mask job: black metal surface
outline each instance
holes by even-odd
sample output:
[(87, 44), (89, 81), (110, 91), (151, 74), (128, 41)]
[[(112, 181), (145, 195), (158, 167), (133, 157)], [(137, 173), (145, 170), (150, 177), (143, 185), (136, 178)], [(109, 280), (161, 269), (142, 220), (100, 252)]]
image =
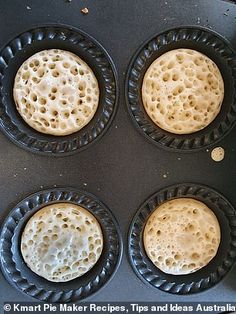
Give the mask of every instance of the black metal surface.
[[(193, 183), (185, 183), (165, 188), (157, 192), (144, 202), (134, 217), (130, 227), (129, 236), (129, 255), (131, 263), (137, 275), (145, 282), (163, 291), (176, 294), (183, 294), (198, 293), (210, 288), (218, 283), (230, 270), (236, 261), (236, 211), (228, 201), (222, 195), (208, 187)], [(186, 197), (198, 200), (206, 204), (215, 214), (219, 222), (221, 233), (221, 241), (216, 256), (204, 267), (193, 273), (187, 275), (177, 276), (166, 274), (158, 269), (147, 256), (143, 243), (143, 234), (146, 222), (153, 211), (164, 202), (178, 197), (182, 198)]]
[[(114, 116), (118, 97), (118, 93), (115, 69), (112, 61), (102, 46), (87, 34), (70, 26), (57, 25), (46, 26), (40, 25), (40, 27), (30, 29), (14, 38), (4, 47), (0, 53), (0, 69), (1, 73), (0, 80), (0, 109), (1, 115), (0, 126), (2, 131), (14, 142), (21, 147), (37, 153), (59, 156), (63, 156), (68, 155), (86, 148), (92, 143), (100, 138), (108, 128)], [(57, 48), (59, 47), (65, 51), (69, 51), (81, 57), (93, 70), (98, 82), (100, 93), (98, 109), (90, 123), (77, 132), (70, 135), (58, 137), (48, 135), (38, 132), (25, 123), (16, 108), (13, 97), (13, 86), (16, 73), (24, 61), (34, 54), (42, 50)]]
[[(206, 148), (216, 143), (224, 137), (231, 130), (234, 125), (236, 117), (236, 53), (225, 39), (210, 30), (198, 27), (183, 27), (169, 30), (155, 36), (142, 46), (135, 55), (129, 67), (126, 84), (126, 99), (129, 111), (133, 119), (135, 124), (146, 137), (163, 148), (168, 148), (175, 151), (182, 150), (189, 152)], [(141, 92), (143, 79), (146, 72), (154, 60), (164, 53), (171, 50), (181, 48), (194, 49), (206, 55), (216, 63), (222, 75), (224, 82), (224, 97), (221, 111), (214, 120), (208, 126), (201, 130), (190, 134), (180, 135), (170, 133), (158, 127), (150, 118), (147, 114), (143, 105)]]
[[(1, 268), (8, 282), (17, 289), (34, 298), (42, 301), (51, 302), (76, 302), (84, 299), (93, 294), (99, 290), (112, 279), (119, 265), (122, 253), (122, 245), (120, 233), (115, 219), (105, 205), (94, 196), (88, 193), (69, 188), (50, 189), (37, 192), (27, 197), (15, 206), (9, 214), (2, 229), (0, 240), (0, 250), (2, 253), (0, 257), (1, 263)], [(25, 263), (20, 250), (22, 233), (29, 219), (39, 210), (45, 206), (57, 203), (66, 203), (75, 204), (81, 206), (89, 211), (98, 221), (102, 229), (104, 245), (102, 253), (99, 259), (92, 269), (91, 269), (84, 275), (73, 280), (63, 283), (51, 282), (34, 273)]]
[[(128, 261), (127, 246), (127, 234), (131, 220), (142, 202), (150, 195), (166, 186), (183, 182), (194, 182), (206, 185), (222, 193), (236, 207), (236, 145), (236, 131), (235, 127), (218, 145), (225, 148), (225, 159), (219, 163), (213, 162), (208, 151), (204, 150), (188, 154), (166, 151), (154, 145), (136, 130), (127, 111), (124, 94), (125, 74), (132, 57), (143, 42), (155, 35), (171, 28), (191, 25), (209, 27), (227, 39), (236, 50), (236, 6), (221, 0), (144, 0), (129, 1), (103, 0), (73, 0), (69, 2), (62, 0), (41, 1), (37, 0), (14, 0), (8, 1), (0, 0), (0, 48), (4, 47), (10, 40), (26, 30), (48, 23), (60, 23), (70, 25), (80, 29), (92, 36), (102, 44), (114, 61), (119, 76), (119, 101), (117, 113), (109, 129), (103, 137), (88, 149), (68, 157), (57, 158), (33, 154), (18, 147), (10, 141), (4, 134), (0, 134), (0, 214), (1, 224), (15, 204), (30, 194), (43, 188), (49, 188), (54, 185), (63, 186), (69, 185), (77, 189), (88, 190), (106, 203), (116, 217), (120, 227), (124, 244), (124, 252), (121, 264), (114, 277), (105, 287), (87, 300), (92, 301), (197, 301), (234, 301), (236, 290), (236, 270), (235, 266), (219, 284), (204, 292), (186, 296), (173, 295), (148, 286), (137, 277)], [(15, 289), (0, 275), (0, 303), (7, 301), (29, 301), (34, 300)], [(86, 6), (90, 12), (85, 16), (79, 11)]]

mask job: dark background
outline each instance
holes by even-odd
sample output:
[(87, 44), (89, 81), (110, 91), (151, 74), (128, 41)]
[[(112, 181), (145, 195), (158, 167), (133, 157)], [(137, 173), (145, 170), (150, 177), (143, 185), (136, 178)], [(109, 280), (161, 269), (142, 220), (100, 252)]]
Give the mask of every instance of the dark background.
[[(95, 295), (90, 297), (87, 301), (226, 301), (231, 302), (236, 300), (236, 267), (216, 286), (205, 292), (188, 296), (177, 296), (162, 292), (144, 284), (134, 273), (127, 259), (127, 233), (132, 217), (143, 201), (153, 193), (167, 185), (184, 182), (193, 182), (205, 184), (221, 192), (236, 206), (236, 128), (216, 146), (223, 146), (226, 154), (223, 162), (215, 163), (210, 156), (210, 150), (196, 153), (174, 153), (160, 149), (142, 136), (135, 128), (127, 112), (124, 96), (124, 83), (125, 73), (130, 59), (139, 46), (148, 38), (169, 28), (184, 25), (200, 25), (212, 29), (228, 39), (236, 50), (236, 5), (220, 0), (158, 0), (73, 0), (69, 2), (62, 0), (0, 0), (0, 48), (20, 33), (43, 23), (63, 23), (82, 29), (97, 39), (105, 48), (111, 56), (118, 70), (120, 95), (117, 115), (107, 133), (96, 143), (83, 152), (67, 157), (56, 158), (39, 156), (23, 150), (12, 143), (0, 132), (0, 219), (1, 223), (14, 205), (29, 194), (38, 190), (55, 186), (70, 186), (80, 189), (84, 189), (94, 194), (110, 208), (118, 220), (123, 236), (124, 252), (121, 264), (114, 278)], [(0, 303), (8, 301), (29, 301), (33, 300), (10, 286), (0, 273)], [(88, 6), (89, 14), (84, 16), (79, 10)]]

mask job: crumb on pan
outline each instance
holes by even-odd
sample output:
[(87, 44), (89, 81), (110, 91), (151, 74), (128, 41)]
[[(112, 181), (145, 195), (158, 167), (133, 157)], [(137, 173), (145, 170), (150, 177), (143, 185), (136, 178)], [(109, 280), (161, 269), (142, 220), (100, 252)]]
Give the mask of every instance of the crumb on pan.
[(167, 178), (167, 177), (169, 174), (169, 172), (167, 172), (163, 174), (163, 178)]
[(82, 9), (81, 8), (81, 12), (86, 15), (87, 13), (88, 15), (89, 11), (87, 7), (86, 7)]
[(218, 147), (214, 148), (211, 152), (211, 157), (214, 161), (218, 162), (223, 160), (224, 158), (225, 153), (224, 148), (220, 147)]

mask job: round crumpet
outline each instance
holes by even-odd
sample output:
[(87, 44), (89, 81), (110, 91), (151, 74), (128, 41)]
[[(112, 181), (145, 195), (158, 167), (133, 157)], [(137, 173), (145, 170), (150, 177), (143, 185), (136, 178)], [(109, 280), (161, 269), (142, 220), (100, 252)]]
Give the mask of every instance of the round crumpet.
[(188, 274), (194, 272), (207, 265), (217, 253), (221, 235), (219, 223), (214, 213), (203, 203), (194, 199), (188, 198), (178, 198), (166, 202), (156, 208), (149, 218), (145, 226), (144, 233), (144, 245), (146, 253), (152, 262), (162, 271), (168, 274), (179, 275)]
[(216, 117), (220, 111), (224, 96), (224, 83), (220, 72), (216, 64), (209, 58), (198, 51), (187, 49), (176, 49), (163, 54), (152, 63), (145, 74), (142, 86), (142, 98), (144, 107), (148, 115), (157, 126), (171, 133), (178, 134), (187, 134), (196, 132), (208, 126)]
[(103, 235), (99, 224), (95, 217), (87, 210), (77, 205), (66, 203), (57, 203), (45, 207), (36, 212), (29, 220), (23, 232), (21, 240), (21, 250), (24, 260), (30, 269), (38, 275), (50, 281), (57, 282), (65, 282), (81, 276), (90, 270), (97, 262), (101, 254), (103, 247)]
[(89, 123), (93, 117), (97, 109), (99, 101), (99, 89), (97, 80), (91, 68), (82, 60), (76, 55), (70, 52), (57, 49), (51, 49), (38, 52), (25, 61), (19, 69), (15, 77), (13, 93), (15, 103), (18, 111), (26, 123), (36, 130), (43, 133), (58, 136), (69, 135), (79, 130)]

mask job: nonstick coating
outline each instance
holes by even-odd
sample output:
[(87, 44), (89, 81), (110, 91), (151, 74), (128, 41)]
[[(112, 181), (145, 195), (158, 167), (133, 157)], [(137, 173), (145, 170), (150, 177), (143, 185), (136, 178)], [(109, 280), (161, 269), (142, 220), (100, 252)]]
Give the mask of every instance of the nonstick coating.
[[(158, 190), (177, 183), (190, 182), (206, 185), (218, 191), (236, 207), (236, 131), (235, 127), (218, 145), (225, 148), (225, 159), (219, 163), (213, 162), (210, 156), (210, 150), (190, 153), (172, 152), (160, 148), (144, 137), (135, 127), (128, 113), (124, 95), (125, 75), (131, 59), (141, 44), (153, 36), (171, 28), (193, 25), (211, 28), (229, 41), (236, 51), (236, 5), (220, 0), (140, 0), (132, 1), (98, 0), (74, 0), (70, 2), (63, 0), (42, 1), (38, 0), (6, 1), (0, 0), (0, 48), (10, 40), (26, 30), (48, 23), (70, 25), (84, 31), (99, 41), (114, 61), (119, 76), (119, 100), (117, 113), (108, 131), (95, 143), (85, 150), (74, 155), (60, 158), (36, 155), (20, 148), (10, 141), (4, 134), (0, 133), (0, 224), (16, 204), (30, 194), (45, 188), (51, 188), (55, 185), (61, 186), (70, 186), (80, 190), (85, 190), (95, 195), (109, 207), (119, 223), (124, 243), (124, 252), (121, 264), (114, 277), (101, 291), (86, 300), (91, 301), (151, 301), (155, 302), (208, 301), (235, 301), (236, 289), (236, 265), (219, 284), (208, 290), (197, 294), (186, 296), (172, 295), (148, 286), (137, 277), (128, 261), (127, 246), (127, 236), (130, 223), (141, 203)], [(0, 303), (8, 301), (30, 301), (34, 300), (11, 287), (0, 272)], [(79, 11), (86, 6), (90, 12), (85, 16)]]

